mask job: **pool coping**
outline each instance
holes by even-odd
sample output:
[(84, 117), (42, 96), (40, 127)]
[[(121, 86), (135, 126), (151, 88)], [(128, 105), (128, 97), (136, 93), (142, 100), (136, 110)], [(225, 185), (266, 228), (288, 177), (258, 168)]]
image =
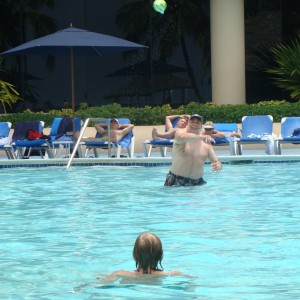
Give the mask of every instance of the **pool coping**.
[[(128, 158), (123, 158), (74, 158), (70, 167), (79, 166), (142, 166), (146, 167), (165, 166), (169, 166), (172, 161), (172, 157), (142, 157)], [(241, 156), (218, 156), (219, 160), (224, 164), (241, 164), (264, 163), (287, 163), (300, 162), (300, 155), (243, 155)], [(18, 159), (16, 160), (0, 159), (0, 168), (10, 168), (31, 167), (35, 168), (40, 167), (67, 167), (69, 159), (65, 158), (44, 159), (38, 158), (32, 158), (28, 159)]]

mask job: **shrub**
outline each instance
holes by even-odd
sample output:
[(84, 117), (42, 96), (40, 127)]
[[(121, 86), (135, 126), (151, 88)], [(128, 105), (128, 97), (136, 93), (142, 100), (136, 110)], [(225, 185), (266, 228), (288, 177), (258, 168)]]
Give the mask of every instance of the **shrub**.
[[(188, 114), (192, 114), (196, 113), (202, 115), (205, 121), (212, 120), (213, 122), (240, 123), (243, 116), (250, 115), (272, 115), (275, 122), (280, 122), (282, 117), (299, 116), (300, 108), (300, 102), (292, 103), (285, 101), (263, 101), (256, 104), (234, 105), (229, 104), (217, 106), (212, 103), (201, 104), (197, 102), (191, 102), (185, 106), (181, 106), (177, 108), (173, 108), (169, 105), (158, 106), (152, 107), (148, 106), (135, 108), (136, 107), (123, 107), (119, 104), (103, 105), (104, 106), (82, 108), (75, 112), (75, 116), (80, 117), (83, 121), (87, 118), (128, 118), (136, 125), (156, 125), (165, 124), (165, 115)], [(66, 115), (72, 115), (72, 109), (64, 109), (60, 110), (52, 110), (48, 113), (39, 112), (35, 113), (28, 110), (22, 113), (5, 114), (0, 116), (0, 121), (9, 121), (14, 125), (17, 121), (32, 120), (41, 120), (45, 122), (45, 127), (49, 127), (52, 123), (54, 117), (62, 117)]]

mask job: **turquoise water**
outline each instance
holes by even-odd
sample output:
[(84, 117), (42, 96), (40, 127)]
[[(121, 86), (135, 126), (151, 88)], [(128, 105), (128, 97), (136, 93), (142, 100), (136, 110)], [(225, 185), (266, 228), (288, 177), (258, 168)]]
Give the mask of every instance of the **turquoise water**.
[[(164, 167), (143, 168), (139, 167), (106, 167), (72, 168), (68, 171), (62, 168), (16, 169), (1, 169), (0, 174), (1, 185), (0, 216), (0, 260), (1, 264), (0, 281), (0, 299), (178, 299), (298, 299), (300, 295), (300, 242), (299, 164), (256, 164), (252, 165), (225, 165), (221, 174), (213, 174), (207, 165), (204, 178), (209, 182), (206, 186), (196, 187), (164, 188), (163, 184), (168, 168)], [(136, 267), (131, 254), (135, 239), (143, 231), (151, 231), (160, 236), (164, 247), (163, 267), (167, 270), (176, 269), (193, 276), (175, 276), (142, 281), (119, 281), (104, 284), (97, 280), (97, 275), (101, 279), (111, 272), (121, 269), (132, 270)]]

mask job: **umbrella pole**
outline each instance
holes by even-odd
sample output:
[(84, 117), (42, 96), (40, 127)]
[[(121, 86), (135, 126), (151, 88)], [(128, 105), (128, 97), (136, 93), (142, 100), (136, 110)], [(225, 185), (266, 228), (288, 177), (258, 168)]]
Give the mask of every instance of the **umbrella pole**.
[(71, 94), (72, 100), (72, 116), (74, 119), (75, 113), (75, 96), (74, 79), (74, 58), (73, 47), (70, 47), (70, 63), (71, 81)]
[(71, 45), (70, 50), (70, 63), (71, 81), (71, 93), (72, 109), (72, 113), (73, 131), (73, 140), (75, 137), (75, 95), (74, 78), (74, 57), (73, 48)]

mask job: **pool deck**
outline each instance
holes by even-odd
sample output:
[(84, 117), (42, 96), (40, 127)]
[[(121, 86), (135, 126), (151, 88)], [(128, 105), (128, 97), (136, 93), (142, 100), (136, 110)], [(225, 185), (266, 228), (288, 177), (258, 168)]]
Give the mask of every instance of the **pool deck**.
[[(243, 155), (237, 156), (230, 156), (228, 149), (216, 149), (215, 151), (220, 161), (225, 164), (238, 164), (261, 163), (269, 163), (300, 162), (300, 148), (285, 148), (282, 155), (266, 155), (262, 149), (258, 149), (244, 150)], [(145, 166), (149, 167), (170, 165), (172, 160), (171, 153), (169, 150), (166, 157), (161, 157), (159, 152), (153, 152), (151, 157), (144, 157), (144, 153), (136, 153), (134, 158), (123, 157), (119, 159), (115, 158), (109, 158), (104, 156), (100, 158), (74, 158), (72, 162), (71, 166)], [(0, 153), (0, 168), (38, 167), (51, 167), (55, 166), (62, 167), (67, 167), (69, 159), (66, 158), (43, 159), (34, 156), (27, 159), (23, 159), (11, 160), (7, 159), (4, 153)]]
[[(72, 166), (129, 166), (152, 166), (171, 165), (172, 153), (168, 148), (167, 157), (161, 157), (159, 150), (157, 148), (152, 151), (151, 157), (145, 157), (143, 151), (143, 143), (147, 138), (151, 137), (153, 126), (135, 126), (134, 130), (135, 140), (135, 151), (134, 158), (123, 157), (119, 159), (115, 158), (108, 158), (105, 152), (103, 153), (101, 158), (74, 158), (72, 162)], [(229, 146), (214, 146), (214, 149), (219, 159), (222, 163), (240, 164), (245, 163), (270, 163), (293, 162), (300, 162), (300, 145), (284, 144), (282, 146), (282, 155), (269, 155), (265, 154), (265, 148), (261, 145), (243, 145), (243, 155), (239, 156), (231, 156), (230, 153)], [(54, 166), (67, 167), (69, 158), (42, 159), (38, 156), (27, 159), (8, 160), (4, 151), (0, 151), (0, 168), (36, 167), (43, 167)], [(87, 127), (85, 136), (95, 136), (95, 131), (94, 127)], [(280, 123), (274, 123), (274, 133), (278, 136), (280, 133)], [(164, 131), (164, 125), (154, 126), (160, 131)], [(45, 128), (43, 133), (49, 134), (50, 128)], [(121, 153), (126, 155), (126, 152)]]

